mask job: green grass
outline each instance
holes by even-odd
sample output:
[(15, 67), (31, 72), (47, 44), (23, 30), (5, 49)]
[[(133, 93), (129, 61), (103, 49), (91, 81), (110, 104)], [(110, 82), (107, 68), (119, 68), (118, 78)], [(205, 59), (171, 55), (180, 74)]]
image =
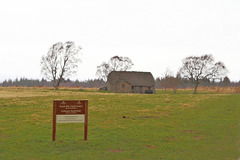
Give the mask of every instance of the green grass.
[[(50, 89), (28, 88), (0, 88), (0, 159), (8, 160), (17, 159), (31, 160), (34, 159), (85, 159), (89, 160), (100, 159), (129, 159), (156, 160), (160, 159), (167, 160), (173, 160), (177, 159), (184, 160), (237, 160), (240, 156), (240, 94), (234, 94), (200, 93), (194, 96), (191, 91), (179, 91), (177, 95), (171, 92), (157, 91), (156, 95), (130, 94), (115, 94), (93, 91), (79, 91), (67, 89), (55, 91)], [(89, 99), (89, 132), (87, 141), (83, 140), (84, 133), (83, 124), (57, 124), (56, 142), (52, 142), (52, 100), (74, 100), (76, 99)]]

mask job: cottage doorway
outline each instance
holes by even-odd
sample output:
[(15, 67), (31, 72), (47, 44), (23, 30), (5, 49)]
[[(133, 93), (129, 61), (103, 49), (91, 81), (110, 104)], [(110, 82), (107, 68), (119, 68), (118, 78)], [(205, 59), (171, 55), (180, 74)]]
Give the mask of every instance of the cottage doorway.
[(142, 93), (142, 86), (140, 86), (138, 87), (139, 91), (138, 93)]

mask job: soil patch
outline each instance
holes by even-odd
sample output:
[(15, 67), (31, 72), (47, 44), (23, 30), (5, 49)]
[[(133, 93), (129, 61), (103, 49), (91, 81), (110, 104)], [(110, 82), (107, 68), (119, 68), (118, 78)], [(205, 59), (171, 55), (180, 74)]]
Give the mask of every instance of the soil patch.
[(156, 149), (158, 147), (150, 145), (146, 145), (143, 147), (150, 149)]
[(154, 118), (159, 119), (159, 117), (147, 116), (140, 116), (140, 118)]
[(107, 149), (106, 151), (114, 153), (117, 153), (124, 152), (124, 150), (120, 149)]

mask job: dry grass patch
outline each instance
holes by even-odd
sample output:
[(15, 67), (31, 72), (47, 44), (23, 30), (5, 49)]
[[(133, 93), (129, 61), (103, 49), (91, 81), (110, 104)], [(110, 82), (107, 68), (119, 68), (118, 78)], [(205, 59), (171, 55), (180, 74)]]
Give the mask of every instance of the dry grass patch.
[(221, 93), (229, 93), (227, 94), (232, 93), (240, 93), (240, 87), (200, 87), (199, 86), (198, 91), (202, 92), (206, 92)]
[[(11, 98), (20, 97), (18, 98), (27, 97), (35, 97), (54, 96), (71, 96), (78, 95), (76, 96), (87, 95), (103, 95), (101, 94), (107, 95), (108, 93), (90, 92), (82, 92), (77, 88), (71, 89), (73, 88), (67, 88), (67, 90), (55, 90), (52, 88), (51, 87), (47, 88), (29, 87), (0, 87), (0, 98)], [(83, 90), (90, 91), (95, 91), (95, 89), (85, 89)], [(64, 89), (66, 88), (61, 88)], [(77, 92), (78, 91), (80, 92)]]
[(101, 112), (105, 111), (105, 107), (103, 106), (97, 105), (99, 106), (92, 105), (89, 109), (90, 111), (94, 111)]

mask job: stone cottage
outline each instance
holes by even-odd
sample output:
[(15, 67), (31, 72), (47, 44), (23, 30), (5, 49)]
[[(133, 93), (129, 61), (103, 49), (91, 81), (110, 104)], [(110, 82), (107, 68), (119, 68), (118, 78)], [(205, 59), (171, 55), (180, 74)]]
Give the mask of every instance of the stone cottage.
[(137, 72), (117, 71), (112, 71), (108, 76), (107, 85), (107, 89), (112, 92), (115, 93), (146, 93), (150, 94), (155, 93), (155, 81), (151, 73), (149, 72)]

